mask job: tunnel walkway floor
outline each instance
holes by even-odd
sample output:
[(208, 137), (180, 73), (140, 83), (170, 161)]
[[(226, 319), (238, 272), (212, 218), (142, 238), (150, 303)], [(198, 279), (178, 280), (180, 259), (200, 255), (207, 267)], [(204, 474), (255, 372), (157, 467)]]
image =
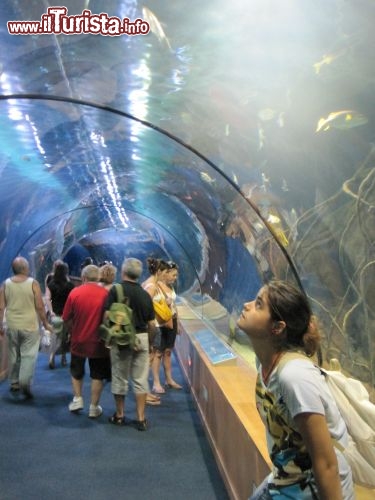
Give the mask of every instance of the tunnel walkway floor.
[[(189, 390), (184, 381), (177, 360), (173, 356), (173, 369), (176, 381), (183, 385), (183, 390), (167, 389), (160, 406), (147, 406), (146, 416), (149, 422), (149, 429), (143, 433), (132, 427), (121, 427), (110, 424), (107, 418), (114, 413), (114, 404), (109, 383), (104, 388), (101, 400), (103, 415), (97, 419), (88, 419), (89, 387), (90, 381), (87, 373), (85, 377), (84, 390), (85, 410), (79, 415), (70, 413), (68, 407), (72, 394), (69, 367), (61, 367), (58, 355), (55, 370), (49, 370), (47, 354), (39, 353), (33, 385), (34, 400), (24, 401), (10, 394), (8, 380), (0, 384), (1, 415), (0, 478), (0, 500), (9, 500), (85, 498), (92, 500), (104, 500), (119, 496), (128, 500), (174, 500), (178, 499), (211, 500), (228, 500), (228, 496)], [(126, 398), (126, 413), (129, 418), (135, 418), (135, 404), (133, 392)]]

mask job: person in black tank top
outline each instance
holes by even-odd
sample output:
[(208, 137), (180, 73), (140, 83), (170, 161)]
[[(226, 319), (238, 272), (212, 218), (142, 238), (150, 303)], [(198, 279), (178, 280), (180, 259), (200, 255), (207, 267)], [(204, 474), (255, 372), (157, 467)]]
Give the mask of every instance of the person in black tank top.
[[(46, 279), (46, 285), (45, 300), (47, 309), (49, 313), (50, 319), (55, 325), (59, 325), (58, 319), (62, 314), (64, 306), (70, 292), (74, 287), (73, 283), (68, 279), (69, 269), (67, 264), (61, 260), (54, 261), (53, 271)], [(51, 345), (49, 361), (49, 369), (55, 369), (55, 356), (59, 351), (61, 354), (61, 362), (63, 366), (66, 366), (66, 354), (68, 351), (68, 347), (62, 337), (62, 332), (57, 333), (59, 329), (55, 328), (51, 340)]]

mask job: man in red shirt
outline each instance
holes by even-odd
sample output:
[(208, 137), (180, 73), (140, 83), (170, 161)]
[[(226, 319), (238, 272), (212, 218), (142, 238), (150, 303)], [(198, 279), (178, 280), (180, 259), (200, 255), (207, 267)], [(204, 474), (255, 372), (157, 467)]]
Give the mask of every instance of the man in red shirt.
[(109, 352), (105, 347), (98, 334), (98, 328), (102, 320), (103, 308), (108, 292), (105, 288), (98, 285), (99, 275), (99, 268), (94, 265), (88, 265), (82, 269), (82, 284), (71, 291), (65, 304), (62, 317), (70, 334), (70, 345), (71, 359), (70, 368), (74, 397), (68, 408), (72, 412), (78, 412), (84, 408), (82, 393), (86, 359), (88, 359), (91, 381), (91, 403), (89, 409), (89, 418), (97, 418), (103, 413), (99, 402), (103, 386), (103, 380), (111, 378), (111, 370)]

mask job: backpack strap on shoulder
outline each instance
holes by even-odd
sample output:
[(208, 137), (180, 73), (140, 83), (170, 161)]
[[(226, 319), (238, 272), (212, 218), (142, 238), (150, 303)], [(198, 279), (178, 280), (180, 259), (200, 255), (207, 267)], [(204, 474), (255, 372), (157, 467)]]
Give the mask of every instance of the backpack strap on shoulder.
[(117, 298), (117, 302), (122, 303), (124, 303), (124, 295), (123, 288), (122, 284), (118, 283), (116, 283), (115, 286)]
[(295, 359), (304, 359), (309, 361), (313, 363), (312, 359), (307, 356), (307, 355), (300, 351), (286, 351), (282, 356), (277, 366), (277, 373), (279, 374), (287, 363), (292, 360)]

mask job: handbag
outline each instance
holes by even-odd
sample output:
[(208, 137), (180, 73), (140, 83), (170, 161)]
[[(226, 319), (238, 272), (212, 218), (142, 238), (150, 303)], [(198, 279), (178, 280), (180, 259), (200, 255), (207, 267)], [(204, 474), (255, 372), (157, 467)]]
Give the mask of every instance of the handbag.
[(61, 316), (56, 315), (51, 318), (50, 322), (53, 328), (52, 332), (57, 336), (62, 337), (64, 330), (64, 324), (63, 320)]
[(154, 310), (156, 314), (162, 321), (163, 322), (167, 322), (172, 318), (173, 314), (165, 299), (166, 298), (163, 298), (159, 301), (154, 300), (153, 302)]
[(45, 353), (43, 354), (48, 354), (50, 353), (51, 339), (51, 332), (47, 330), (42, 326), (40, 326), (40, 346), (39, 348), (40, 352)]

